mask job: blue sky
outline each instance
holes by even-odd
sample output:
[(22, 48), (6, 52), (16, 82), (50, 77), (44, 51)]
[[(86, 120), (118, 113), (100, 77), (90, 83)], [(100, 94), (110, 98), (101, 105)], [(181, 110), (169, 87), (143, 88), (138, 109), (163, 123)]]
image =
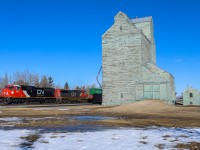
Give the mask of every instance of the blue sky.
[(56, 84), (64, 85), (66, 80), (72, 87), (77, 84), (80, 85), (96, 83), (95, 79), (102, 62), (101, 57), (102, 52), (101, 45), (101, 36), (114, 22), (114, 16), (121, 10), (131, 18), (149, 16), (153, 16), (156, 46), (157, 50), (157, 65), (163, 69), (171, 73), (175, 78), (175, 85), (178, 93), (181, 93), (188, 85), (200, 90), (200, 44), (200, 8), (200, 2), (197, 0), (136, 0), (47, 0), (0, 0), (0, 54), (1, 58), (0, 69), (0, 76), (4, 76), (6, 72), (11, 74), (17, 71), (22, 71), (27, 70), (41, 74), (52, 75)]

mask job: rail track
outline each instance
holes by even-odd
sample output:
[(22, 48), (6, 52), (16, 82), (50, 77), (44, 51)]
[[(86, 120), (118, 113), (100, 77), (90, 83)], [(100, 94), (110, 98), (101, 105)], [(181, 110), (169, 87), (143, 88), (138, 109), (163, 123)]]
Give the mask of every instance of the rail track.
[(7, 108), (40, 108), (53, 107), (51, 108), (56, 107), (71, 106), (88, 106), (86, 105), (90, 106), (95, 104), (89, 103), (73, 103), (65, 104), (49, 103), (44, 103), (42, 104), (36, 103), (20, 104), (15, 104), (5, 105), (5, 104), (1, 102), (0, 105), (0, 107)]
[(59, 99), (53, 98), (41, 98), (35, 97), (37, 98), (19, 98), (21, 99), (15, 98), (0, 98), (0, 106), (11, 105), (38, 105), (38, 104), (43, 105), (50, 104), (48, 105), (64, 104), (83, 104), (90, 103), (90, 100), (88, 99), (72, 98), (74, 99), (70, 98)]

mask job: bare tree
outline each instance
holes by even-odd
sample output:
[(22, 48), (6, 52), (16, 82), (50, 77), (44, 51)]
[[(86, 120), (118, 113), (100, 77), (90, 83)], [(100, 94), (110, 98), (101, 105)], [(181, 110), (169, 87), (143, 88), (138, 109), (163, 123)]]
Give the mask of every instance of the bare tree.
[(15, 84), (24, 85), (32, 85), (30, 86), (38, 85), (39, 83), (39, 75), (33, 72), (29, 72), (28, 68), (27, 70), (26, 70), (22, 72), (16, 71), (18, 72), (14, 73), (14, 77), (15, 81), (14, 82)]
[(62, 89), (62, 86), (59, 84), (57, 84), (53, 87), (57, 89)]
[(28, 85), (35, 86), (39, 84), (39, 75), (35, 73), (29, 73), (27, 76), (27, 81)]
[(24, 80), (20, 79), (16, 81), (14, 81), (14, 84), (19, 85), (28, 85)]
[(86, 86), (82, 85), (81, 86), (77, 85), (75, 85), (73, 89), (76, 90), (85, 90), (86, 88)]
[(37, 74), (33, 75), (32, 74), (32, 78), (31, 76), (33, 82), (32, 85), (35, 86), (39, 86), (39, 75)]
[(90, 91), (91, 85), (86, 85), (85, 90), (88, 94)]
[[(39, 74), (32, 72), (31, 73), (28, 69), (22, 72), (18, 72), (20, 71), (15, 72), (12, 76), (9, 76), (6, 72), (4, 76), (5, 77), (0, 77), (0, 89), (3, 89), (1, 88), (5, 87), (5, 85), (10, 83), (11, 84), (25, 85), (41, 87), (55, 87), (54, 81), (52, 76), (47, 77), (49, 76), (44, 75), (40, 77)], [(60, 85), (58, 86), (57, 84), (57, 87), (61, 87)]]
[(91, 88), (97, 88), (97, 85), (93, 83), (94, 84), (88, 85), (85, 86), (85, 90), (88, 94), (89, 93)]
[(23, 85), (28, 85), (28, 83), (26, 81), (26, 77), (24, 76), (27, 76), (23, 74), (25, 73), (23, 72), (16, 71), (18, 72), (14, 73), (13, 77), (14, 75), (14, 84)]
[(75, 85), (73, 89), (76, 90), (80, 90), (82, 88), (80, 86), (76, 85)]
[(5, 86), (5, 85), (9, 84), (9, 78), (7, 73), (5, 73), (4, 77), (0, 77), (0, 89), (4, 88)]
[(41, 80), (39, 86), (42, 87), (49, 87), (49, 84), (48, 79), (46, 75), (43, 75), (41, 78)]
[(97, 88), (97, 85), (93, 83), (90, 87), (93, 88)]
[(9, 83), (8, 75), (9, 74), (5, 73), (4, 80), (3, 79), (4, 85), (5, 85)]
[(0, 92), (4, 86), (3, 83), (4, 85), (3, 79), (4, 78), (0, 77)]

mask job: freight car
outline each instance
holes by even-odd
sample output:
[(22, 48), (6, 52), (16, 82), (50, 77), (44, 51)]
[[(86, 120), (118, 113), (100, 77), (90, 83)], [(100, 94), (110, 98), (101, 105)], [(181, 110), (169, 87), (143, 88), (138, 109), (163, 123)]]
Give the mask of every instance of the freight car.
[(87, 91), (81, 90), (68, 90), (60, 89), (56, 89), (55, 92), (56, 102), (59, 103), (87, 103), (89, 100), (89, 95), (85, 92)]
[(89, 96), (84, 90), (67, 90), (51, 88), (43, 88), (31, 86), (19, 85), (6, 85), (5, 88), (3, 88), (0, 94), (0, 99), (4, 104), (21, 103), (29, 103), (33, 102), (44, 103), (84, 103), (88, 102)]
[(101, 106), (102, 102), (102, 89), (96, 88), (91, 88), (90, 91), (90, 98), (92, 103), (95, 104), (100, 104)]

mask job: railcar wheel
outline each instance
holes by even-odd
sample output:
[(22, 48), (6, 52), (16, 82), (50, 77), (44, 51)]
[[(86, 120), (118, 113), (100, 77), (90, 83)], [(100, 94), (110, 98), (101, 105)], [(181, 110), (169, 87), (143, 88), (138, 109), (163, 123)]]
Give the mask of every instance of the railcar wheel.
[(4, 101), (4, 104), (7, 105), (12, 103), (12, 100), (10, 98), (6, 98)]
[(82, 103), (87, 103), (87, 100), (84, 99), (83, 101), (82, 99)]
[(55, 103), (60, 104), (61, 102), (61, 100), (60, 99), (56, 99)]

